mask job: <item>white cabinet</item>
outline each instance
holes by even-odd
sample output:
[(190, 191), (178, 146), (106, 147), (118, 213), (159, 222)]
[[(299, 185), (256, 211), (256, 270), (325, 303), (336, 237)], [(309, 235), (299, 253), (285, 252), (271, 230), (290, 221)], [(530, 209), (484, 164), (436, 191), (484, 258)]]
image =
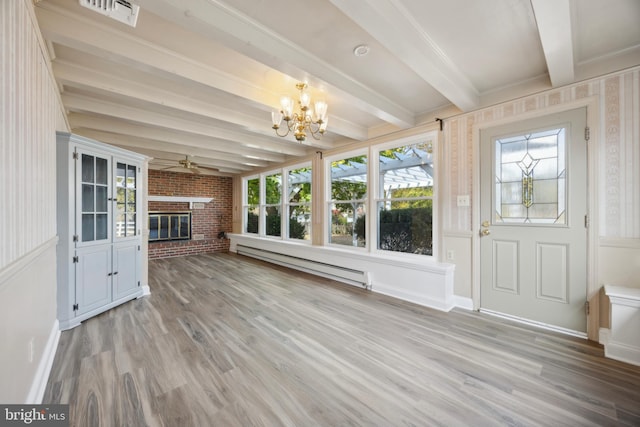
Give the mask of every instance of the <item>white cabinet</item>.
[(57, 251), (58, 279), (58, 319), (62, 330), (76, 326), (86, 319), (143, 294), (141, 283), (141, 255), (143, 215), (142, 204), (142, 167), (146, 158), (141, 155), (69, 133), (57, 133), (57, 221), (59, 241)]

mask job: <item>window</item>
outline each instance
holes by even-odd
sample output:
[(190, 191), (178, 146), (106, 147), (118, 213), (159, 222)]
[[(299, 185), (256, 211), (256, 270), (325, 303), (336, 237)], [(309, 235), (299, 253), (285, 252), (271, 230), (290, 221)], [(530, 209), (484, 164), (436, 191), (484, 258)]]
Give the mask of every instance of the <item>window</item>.
[(251, 233), (258, 234), (260, 198), (260, 182), (258, 177), (254, 177), (246, 180), (245, 185), (244, 221), (245, 227), (244, 231), (247, 233)]
[[(311, 177), (312, 171), (310, 163), (287, 169), (269, 172), (258, 177), (249, 177), (244, 179), (244, 205), (245, 233), (259, 234), (264, 236), (311, 241)], [(283, 212), (287, 212), (284, 217), (286, 223), (282, 222)], [(264, 198), (260, 197), (262, 191)]]
[(115, 236), (118, 238), (136, 235), (136, 181), (136, 166), (118, 162), (116, 164), (116, 219)]
[(367, 191), (367, 156), (363, 154), (347, 158), (342, 158), (338, 160), (330, 161), (330, 189), (331, 199), (328, 203), (328, 216), (330, 225), (329, 238), (329, 243), (357, 247), (366, 247), (366, 222), (365, 218)]
[(312, 171), (310, 166), (296, 168), (287, 171), (287, 196), (286, 209), (288, 213), (288, 233), (287, 237), (290, 239), (310, 240), (311, 234), (311, 187)]
[(433, 255), (433, 199), (434, 179), (433, 146), (431, 140), (393, 146), (378, 151), (379, 169), (378, 198), (376, 199), (378, 216), (377, 229), (378, 249), (392, 251), (425, 255)]
[(266, 214), (266, 230), (265, 234), (268, 236), (281, 236), (281, 232), (282, 186), (282, 173), (276, 173), (265, 176), (265, 208), (264, 210)]
[(566, 225), (566, 212), (565, 127), (535, 133), (497, 139), (495, 145), (496, 168), (495, 173), (495, 223), (549, 224)]

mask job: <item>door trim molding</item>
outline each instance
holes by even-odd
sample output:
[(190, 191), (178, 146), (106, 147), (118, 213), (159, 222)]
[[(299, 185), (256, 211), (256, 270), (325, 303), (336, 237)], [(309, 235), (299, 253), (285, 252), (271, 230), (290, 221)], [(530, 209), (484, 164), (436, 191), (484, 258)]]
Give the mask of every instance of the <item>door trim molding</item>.
[(505, 118), (472, 125), (473, 165), (472, 173), (474, 185), (472, 189), (472, 200), (479, 202), (472, 203), (472, 221), (471, 225), (472, 243), (472, 297), (474, 310), (480, 310), (480, 252), (479, 225), (481, 220), (480, 203), (480, 132), (485, 129), (512, 123), (516, 123), (527, 120), (585, 107), (587, 115), (586, 122), (590, 130), (590, 139), (587, 146), (587, 212), (589, 219), (589, 228), (587, 232), (587, 300), (590, 305), (590, 310), (587, 316), (587, 338), (597, 342), (600, 326), (599, 311), (599, 287), (597, 282), (598, 272), (597, 260), (598, 254), (599, 219), (598, 214), (598, 147), (600, 143), (600, 108), (598, 96), (592, 96)]

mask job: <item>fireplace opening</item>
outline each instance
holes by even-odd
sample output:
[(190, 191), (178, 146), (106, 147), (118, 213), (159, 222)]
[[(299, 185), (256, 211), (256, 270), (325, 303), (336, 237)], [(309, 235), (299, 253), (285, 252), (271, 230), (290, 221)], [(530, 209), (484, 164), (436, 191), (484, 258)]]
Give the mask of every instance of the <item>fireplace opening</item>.
[(191, 239), (191, 212), (150, 212), (148, 216), (149, 218), (149, 242), (160, 241), (187, 240)]

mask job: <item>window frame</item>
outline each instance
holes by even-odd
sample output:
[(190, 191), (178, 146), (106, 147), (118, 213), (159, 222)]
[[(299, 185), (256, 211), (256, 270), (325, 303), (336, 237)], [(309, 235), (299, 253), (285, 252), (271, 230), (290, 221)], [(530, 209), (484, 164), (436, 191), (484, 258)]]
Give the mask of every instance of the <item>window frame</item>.
[(363, 247), (339, 244), (331, 241), (332, 223), (332, 206), (336, 202), (332, 197), (332, 179), (331, 166), (333, 162), (360, 156), (365, 156), (367, 159), (367, 170), (365, 179), (366, 191), (364, 198), (351, 200), (351, 202), (358, 202), (364, 205), (366, 216), (370, 209), (369, 202), (370, 198), (371, 162), (371, 149), (366, 147), (358, 149), (342, 152), (325, 158), (324, 169), (325, 167), (325, 197), (323, 201), (323, 216), (325, 229), (323, 235), (323, 246), (333, 248), (340, 248), (346, 250), (369, 252), (370, 240), (371, 239), (369, 227), (370, 220), (366, 220), (365, 225), (365, 243)]
[[(267, 171), (248, 176), (242, 178), (243, 203), (242, 234), (256, 236), (263, 238), (296, 242), (307, 244), (311, 244), (313, 209), (313, 165), (311, 161), (307, 161), (301, 163)], [(289, 237), (289, 220), (288, 211), (289, 207), (296, 204), (289, 203), (288, 196), (288, 175), (290, 171), (306, 167), (310, 168), (312, 174), (310, 186), (311, 192), (311, 201), (307, 203), (302, 203), (298, 205), (309, 205), (309, 239), (298, 239)], [(257, 233), (252, 233), (247, 231), (248, 219), (248, 213), (251, 206), (248, 202), (248, 185), (250, 180), (258, 179), (259, 196), (258, 211), (258, 229)], [(267, 204), (267, 177), (279, 174), (281, 178), (280, 195), (280, 202), (277, 204)], [(277, 207), (280, 212), (280, 235), (267, 235), (267, 211), (269, 207)]]
[[(250, 235), (254, 235), (261, 236), (261, 223), (260, 219), (262, 215), (261, 214), (261, 200), (263, 192), (260, 182), (260, 174), (252, 175), (243, 178), (242, 183), (243, 190), (242, 194), (243, 198), (242, 211), (242, 234)], [(248, 219), (249, 211), (253, 205), (249, 204), (249, 200), (248, 199), (249, 195), (248, 193), (249, 181), (253, 180), (258, 179), (259, 198), (257, 206), (258, 208), (258, 228), (256, 233), (251, 232), (247, 231), (248, 223)]]
[[(311, 244), (313, 233), (313, 205), (314, 201), (313, 186), (313, 165), (311, 161), (305, 162), (283, 168), (283, 211), (284, 217), (282, 235), (284, 240), (308, 244)], [(309, 202), (299, 203), (291, 203), (289, 199), (289, 173), (292, 171), (303, 168), (309, 168), (311, 172), (310, 177), (310, 189), (311, 199)], [(308, 206), (309, 215), (308, 228), (309, 239), (290, 238), (290, 220), (289, 211), (292, 206)]]
[[(376, 243), (371, 245), (371, 253), (388, 256), (398, 256), (415, 258), (422, 260), (429, 259), (438, 260), (439, 237), (438, 218), (439, 207), (438, 200), (439, 163), (440, 159), (438, 147), (439, 143), (439, 137), (436, 131), (430, 131), (370, 146), (372, 159), (370, 172), (370, 185), (375, 191), (375, 197), (370, 197), (370, 210), (375, 213), (375, 221), (368, 221), (368, 240)], [(380, 192), (380, 151), (401, 147), (427, 141), (432, 141), (433, 177), (433, 192), (432, 196), (391, 199), (379, 196)], [(406, 252), (394, 251), (379, 248), (380, 235), (379, 231), (380, 217), (378, 210), (378, 203), (388, 201), (413, 201), (416, 200), (431, 200), (432, 214), (432, 254), (415, 254)]]

